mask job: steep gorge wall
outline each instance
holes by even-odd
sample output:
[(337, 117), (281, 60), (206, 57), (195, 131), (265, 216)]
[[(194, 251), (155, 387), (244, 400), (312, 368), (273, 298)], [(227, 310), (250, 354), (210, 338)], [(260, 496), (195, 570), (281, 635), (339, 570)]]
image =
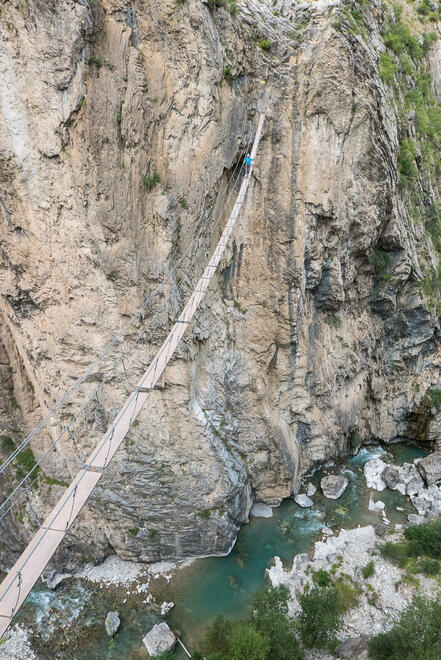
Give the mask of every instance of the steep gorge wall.
[[(285, 40), (273, 41), (271, 57), (257, 47), (252, 7), (235, 16), (199, 1), (125, 0), (39, 2), (1, 4), (0, 89), (1, 276), (3, 433), (17, 442), (11, 427), (24, 434), (72, 383), (169, 270), (199, 229), (198, 218), (207, 216), (253, 134), (256, 111), (264, 108), (267, 118), (250, 191), (231, 246), (199, 316), (123, 448), (114, 459), (56, 563), (68, 569), (84, 558), (98, 560), (112, 550), (129, 559), (146, 560), (228, 552), (239, 524), (246, 522), (252, 497), (274, 504), (298, 489), (300, 476), (322, 461), (339, 455), (362, 440), (410, 438), (436, 439), (439, 420), (430, 404), (420, 424), (418, 415), (427, 403), (426, 392), (439, 384), (439, 327), (418, 283), (423, 277), (420, 244), (426, 241), (423, 226), (412, 224), (397, 187), (398, 130), (388, 91), (377, 74), (384, 11), (376, 2), (366, 14), (370, 36), (351, 35), (333, 24), (340, 3), (277, 4), (277, 10), (290, 17), (300, 36), (288, 49)], [(3, 564), (8, 564), (33, 526), (33, 513), (40, 515), (63, 491), (63, 485), (78, 466), (75, 449), (86, 455), (122, 402), (124, 382), (118, 381), (91, 407), (73, 439), (65, 436), (44, 467), (48, 477), (17, 516), (1, 524), (8, 537)], [(165, 334), (155, 322), (149, 345), (139, 345), (128, 366), (134, 383)], [(174, 320), (187, 284), (176, 279), (167, 289), (169, 300), (159, 319), (165, 327)], [(379, 281), (371, 257), (377, 247), (391, 255), (387, 282)], [(80, 391), (51, 430), (52, 439), (80, 405)], [(99, 383), (111, 363), (106, 360), (85, 390)], [(49, 434), (32, 445), (37, 458), (50, 441)], [(154, 301), (146, 319), (162, 309), (163, 298)], [(215, 235), (191, 255), (206, 255)], [(439, 58), (436, 46), (431, 56), (435, 79)], [(235, 79), (223, 77), (228, 65)], [(149, 185), (155, 171), (161, 180)]]

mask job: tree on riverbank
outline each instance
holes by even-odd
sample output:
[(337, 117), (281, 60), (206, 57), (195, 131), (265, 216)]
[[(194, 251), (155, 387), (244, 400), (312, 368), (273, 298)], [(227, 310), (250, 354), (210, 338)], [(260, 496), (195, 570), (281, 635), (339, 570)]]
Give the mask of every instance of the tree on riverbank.
[(370, 660), (439, 660), (441, 652), (441, 594), (435, 600), (419, 597), (415, 597), (412, 603), (403, 612), (390, 631), (378, 635), (371, 639), (368, 646)]
[(257, 594), (253, 606), (253, 613), (249, 619), (231, 623), (220, 614), (208, 628), (203, 645), (203, 649), (207, 660), (238, 660), (244, 658), (248, 660), (299, 660), (303, 659), (303, 653), (298, 639), (296, 622), (288, 616), (288, 610), (289, 590), (284, 584), (274, 588), (265, 588)]

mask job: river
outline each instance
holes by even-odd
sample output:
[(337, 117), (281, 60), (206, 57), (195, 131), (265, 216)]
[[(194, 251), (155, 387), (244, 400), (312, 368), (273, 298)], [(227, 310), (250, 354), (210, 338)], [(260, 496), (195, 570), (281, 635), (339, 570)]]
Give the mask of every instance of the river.
[[(369, 494), (385, 502), (387, 516), (392, 523), (406, 522), (407, 514), (416, 512), (407, 498), (387, 489), (381, 493), (367, 489), (363, 473), (363, 464), (370, 459), (381, 455), (384, 460), (399, 464), (427, 454), (423, 450), (400, 444), (385, 446), (376, 446), (361, 449), (357, 456), (339, 461), (313, 475), (310, 480), (317, 487), (322, 475), (342, 473), (348, 478), (349, 484), (344, 494), (337, 500), (326, 499), (317, 488), (312, 509), (302, 509), (290, 498), (274, 509), (272, 518), (253, 518), (239, 532), (236, 544), (228, 557), (195, 560), (190, 566), (177, 570), (169, 581), (161, 578), (150, 583), (150, 588), (159, 603), (165, 600), (175, 602), (175, 607), (167, 620), (170, 626), (180, 631), (182, 638), (188, 647), (195, 648), (209, 622), (220, 612), (233, 619), (248, 615), (255, 592), (265, 584), (265, 569), (269, 567), (274, 556), (279, 556), (287, 568), (291, 564), (295, 554), (310, 551), (314, 542), (320, 538), (323, 526), (351, 528), (381, 522), (380, 514), (368, 510)], [(38, 627), (40, 641), (36, 650), (39, 659), (108, 660), (120, 658), (138, 660), (148, 658), (142, 639), (154, 623), (161, 620), (154, 609), (145, 602), (147, 593), (138, 591), (142, 579), (132, 587), (98, 585), (71, 577), (52, 591), (40, 582), (29, 596), (16, 619), (25, 626), (32, 622)], [(104, 630), (104, 620), (108, 610), (118, 610), (122, 624), (118, 636), (111, 643)], [(178, 651), (175, 658), (186, 657)], [(405, 511), (396, 511), (397, 505)]]

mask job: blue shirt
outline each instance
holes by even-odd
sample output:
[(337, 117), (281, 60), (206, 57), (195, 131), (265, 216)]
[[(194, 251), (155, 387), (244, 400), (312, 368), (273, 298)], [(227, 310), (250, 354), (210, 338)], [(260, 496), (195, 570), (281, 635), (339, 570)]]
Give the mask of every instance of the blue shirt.
[(252, 162), (252, 158), (250, 157), (246, 157), (245, 162), (246, 165), (249, 166), (250, 166)]

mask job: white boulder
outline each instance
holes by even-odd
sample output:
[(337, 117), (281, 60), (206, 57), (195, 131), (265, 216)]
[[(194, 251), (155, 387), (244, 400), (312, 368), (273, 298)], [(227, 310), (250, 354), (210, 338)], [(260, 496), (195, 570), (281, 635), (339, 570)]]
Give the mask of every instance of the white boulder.
[(108, 635), (113, 637), (118, 630), (120, 626), (120, 620), (118, 612), (113, 611), (109, 611), (106, 617), (105, 622), (105, 628)]
[(163, 617), (167, 616), (174, 606), (174, 602), (164, 602), (161, 604), (160, 613), (162, 617)]
[(368, 487), (375, 489), (379, 491), (383, 491), (386, 487), (386, 483), (384, 481), (381, 476), (383, 472), (386, 467), (386, 463), (379, 458), (375, 458), (370, 460), (365, 463), (364, 468), (364, 473), (366, 481)]
[(143, 638), (143, 642), (150, 656), (154, 656), (173, 649), (176, 644), (176, 638), (166, 622), (161, 622), (160, 624), (156, 624)]
[(297, 494), (294, 498), (295, 502), (300, 506), (304, 508), (308, 508), (313, 506), (313, 501), (305, 494)]
[(254, 517), (271, 518), (273, 515), (272, 507), (264, 503), (260, 502), (254, 502), (250, 510), (250, 515)]
[(306, 493), (308, 497), (311, 497), (316, 493), (317, 489), (313, 484), (309, 482), (307, 485), (307, 489)]

